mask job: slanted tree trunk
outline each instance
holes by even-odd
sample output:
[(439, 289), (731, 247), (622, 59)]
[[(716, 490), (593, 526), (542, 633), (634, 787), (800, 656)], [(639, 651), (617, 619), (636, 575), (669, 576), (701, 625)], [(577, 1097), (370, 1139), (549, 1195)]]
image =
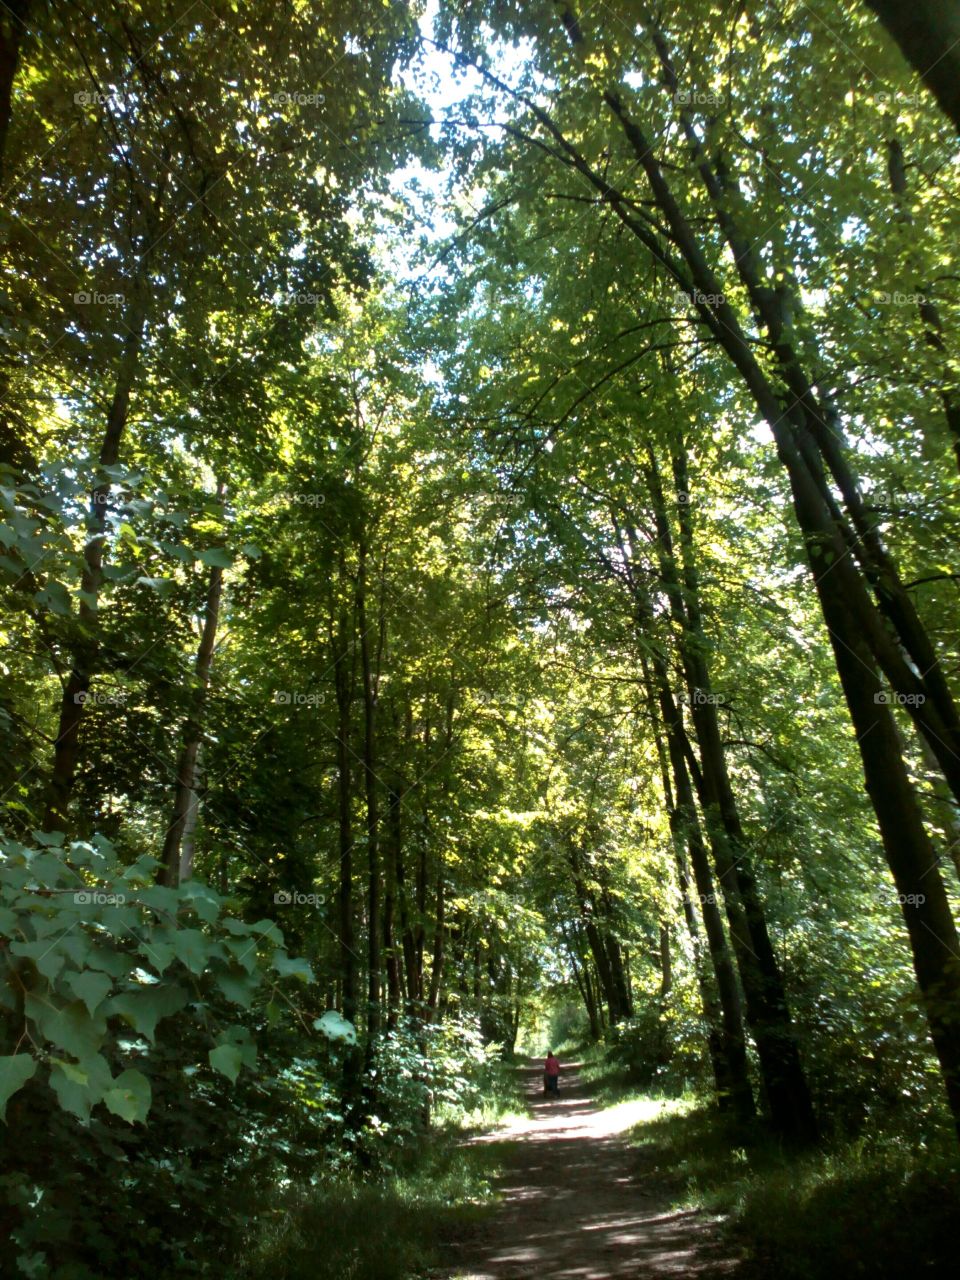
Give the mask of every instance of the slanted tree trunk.
[[(931, 685), (931, 700), (921, 703), (915, 696), (922, 682), (907, 665), (894, 640), (878, 626), (863, 584), (848, 557), (849, 546), (840, 535), (831, 504), (803, 435), (810, 425), (801, 398), (794, 396), (785, 406), (758, 364), (733, 309), (724, 299), (722, 287), (681, 211), (642, 131), (628, 119), (617, 95), (608, 93), (605, 97), (627, 134), (683, 262), (677, 260), (650, 229), (630, 212), (621, 194), (595, 173), (541, 109), (532, 108), (579, 172), (604, 195), (614, 212), (690, 295), (702, 320), (738, 370), (775, 439), (778, 455), (789, 478), (795, 511), (850, 712), (855, 725), (867, 786), (883, 837), (885, 853), (897, 883), (929, 876), (934, 883), (917, 910), (904, 911), (917, 974), (953, 1112), (960, 1130), (960, 978), (950, 956), (956, 945), (956, 934), (942, 884), (896, 742), (891, 713), (880, 700), (885, 696), (874, 665), (875, 655), (882, 655), (884, 670), (899, 692), (915, 695), (910, 712), (925, 733), (955, 793), (960, 756), (949, 746), (950, 730), (936, 742), (937, 698)], [(873, 687), (865, 686), (851, 667), (851, 655), (866, 654)], [(921, 928), (936, 937), (936, 921), (947, 922), (947, 933), (939, 932), (939, 950), (920, 936)], [(908, 815), (891, 810), (891, 796), (907, 796)], [(863, 735), (880, 724), (885, 728), (866, 745)], [(872, 712), (866, 694), (876, 696)], [(914, 658), (917, 672), (926, 669)]]
[(956, 128), (960, 133), (960, 7), (955, 0), (866, 0), (904, 55)]
[[(737, 223), (734, 210), (743, 195), (721, 153), (708, 158), (688, 108), (679, 107), (681, 123), (693, 159), (742, 282), (772, 348), (786, 393), (778, 397), (748, 350), (746, 354), (757, 388), (777, 403), (775, 419), (768, 418), (781, 453), (785, 435), (791, 434), (790, 450), (803, 470), (803, 486), (817, 490), (821, 502), (808, 510), (823, 535), (840, 544), (834, 569), (843, 580), (879, 664), (898, 694), (905, 695), (908, 712), (929, 743), (960, 802), (960, 716), (936, 649), (886, 547), (844, 449), (838, 416), (815, 389), (817, 376), (810, 376), (790, 336), (790, 317), (800, 305), (784, 274), (774, 288), (767, 281), (753, 242)], [(699, 287), (700, 278), (711, 280), (716, 292), (703, 296), (722, 299), (709, 313), (717, 337), (725, 327), (727, 314), (733, 314), (639, 126), (629, 117), (617, 93), (608, 92), (603, 96), (629, 140)], [(665, 88), (675, 97), (678, 85), (663, 32), (655, 26), (652, 34), (663, 72)], [(825, 479), (824, 464), (839, 490), (849, 519), (845, 519)], [(731, 357), (742, 334), (725, 333), (721, 344)]]

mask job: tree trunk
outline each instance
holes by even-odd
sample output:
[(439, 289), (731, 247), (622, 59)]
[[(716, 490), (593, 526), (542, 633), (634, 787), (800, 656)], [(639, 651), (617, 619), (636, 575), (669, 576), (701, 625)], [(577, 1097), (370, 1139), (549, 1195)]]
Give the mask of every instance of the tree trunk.
[(441, 857), (436, 884), (436, 903), (430, 985), (428, 999), (428, 1008), (431, 1018), (435, 1018), (442, 984), (445, 936), (446, 930), (444, 915), (445, 907), (443, 861)]
[(365, 542), (360, 541), (357, 589), (357, 618), (360, 641), (361, 668), (364, 704), (364, 741), (363, 750), (367, 819), (368, 887), (367, 910), (368, 964), (367, 1019), (367, 1066), (372, 1062), (381, 1021), (380, 998), (380, 889), (378, 792), (376, 774), (376, 723), (377, 679), (371, 659), (366, 610), (366, 569), (367, 551)]
[[(353, 843), (351, 813), (350, 733), (351, 725), (352, 683), (350, 644), (350, 622), (346, 609), (341, 607), (336, 634), (332, 638), (334, 676), (338, 716), (336, 744), (338, 791), (339, 892), (338, 897), (339, 914), (341, 994), (344, 1018), (355, 1024), (357, 1014), (357, 978), (353, 902)], [(341, 581), (345, 568), (343, 554), (341, 553)]]
[[(539, 118), (549, 126), (578, 171), (603, 193), (618, 216), (687, 292), (697, 291), (694, 306), (740, 374), (774, 436), (779, 457), (790, 481), (793, 503), (845, 695), (858, 738), (868, 792), (874, 805), (888, 863), (898, 884), (929, 876), (923, 904), (905, 906), (905, 918), (914, 956), (914, 963), (955, 1120), (960, 1130), (960, 992), (949, 953), (955, 946), (955, 931), (943, 887), (906, 774), (874, 662), (874, 647), (881, 648), (862, 583), (846, 559), (848, 547), (839, 536), (820, 482), (810, 471), (810, 454), (801, 441), (808, 423), (792, 399), (786, 409), (757, 363), (733, 309), (726, 301), (711, 303), (709, 297), (723, 298), (723, 291), (682, 213), (642, 132), (627, 119), (617, 96), (608, 93), (605, 98), (625, 128), (691, 279), (647, 226), (631, 214), (620, 195), (592, 170), (541, 111)], [(933, 930), (933, 919), (950, 921), (935, 947), (920, 937), (921, 929)], [(867, 652), (869, 684), (859, 680), (849, 657)], [(957, 767), (944, 757), (945, 743), (931, 744), (948, 778)], [(909, 809), (905, 815), (891, 811), (889, 795), (904, 796)], [(897, 666), (885, 653), (885, 672)], [(869, 732), (878, 724), (886, 727), (878, 736)], [(924, 729), (930, 742), (933, 729), (929, 720)], [(871, 707), (866, 698), (871, 692), (876, 700)], [(863, 635), (870, 634), (870, 648), (865, 645)], [(877, 741), (866, 743), (864, 732)]]
[[(191, 692), (193, 705), (186, 724), (183, 744), (178, 762), (174, 793), (173, 814), (164, 841), (159, 879), (166, 886), (175, 887), (183, 880), (188, 879), (192, 871), (192, 851), (188, 864), (184, 867), (182, 857), (183, 839), (191, 813), (196, 811), (196, 773), (198, 752), (202, 736), (204, 715), (217, 631), (222, 590), (222, 568), (214, 566), (210, 569), (202, 632), (194, 666), (194, 688)], [(217, 494), (222, 497), (222, 485)]]
[(100, 590), (107, 532), (107, 508), (113, 483), (103, 469), (118, 462), (134, 384), (138, 370), (145, 317), (139, 301), (133, 297), (125, 320), (127, 332), (99, 458), (100, 472), (91, 493), (88, 522), (89, 535), (85, 544), (79, 608), (79, 620), (82, 637), (77, 643), (70, 672), (63, 691), (47, 805), (43, 826), (47, 830), (67, 830), (67, 811), (74, 784), (79, 752), (79, 732), (99, 650), (96, 604)]
[(577, 986), (583, 1000), (589, 1023), (591, 1039), (595, 1041), (599, 1040), (601, 1035), (601, 1029), (588, 973), (581, 966), (577, 959), (576, 948), (571, 940), (567, 931), (561, 922), (561, 932), (564, 939)]
[[(757, 316), (766, 331), (787, 392), (779, 416), (795, 425), (795, 446), (826, 510), (825, 534), (841, 538), (844, 552), (853, 553), (877, 599), (875, 606), (845, 554), (837, 561), (836, 569), (846, 580), (879, 664), (933, 750), (957, 798), (960, 802), (960, 717), (935, 648), (890, 555), (843, 448), (839, 417), (814, 389), (820, 375), (809, 376), (789, 336), (789, 318), (800, 304), (784, 273), (775, 288), (769, 287), (753, 243), (737, 224), (733, 210), (743, 193), (720, 154), (708, 159), (688, 109), (680, 107), (681, 123), (695, 164)], [(620, 122), (673, 224), (690, 231), (639, 129), (626, 114), (616, 94), (606, 94), (606, 100)], [(678, 85), (663, 32), (655, 27), (653, 37), (664, 74), (665, 87), (675, 96)], [(838, 487), (851, 523), (845, 522), (823, 474), (824, 462)], [(878, 607), (901, 642), (897, 646), (877, 612)]]
[(388, 1028), (392, 1029), (396, 1026), (402, 999), (401, 976), (399, 957), (397, 953), (394, 930), (395, 908), (395, 869), (393, 861), (388, 852), (385, 868), (386, 872), (386, 882), (383, 915), (383, 945), (387, 982)]
[(403, 853), (403, 829), (400, 792), (392, 786), (388, 793), (388, 829), (393, 864), (403, 961), (403, 973), (407, 1012), (411, 1013), (414, 1005), (420, 998), (417, 970), (415, 942), (410, 917), (406, 883), (406, 872)]
[[(666, 753), (658, 737), (657, 743), (665, 796), (676, 856), (683, 911), (694, 952), (694, 960), (706, 1025), (719, 1109), (733, 1111), (741, 1122), (747, 1122), (755, 1116), (755, 1103), (750, 1080), (740, 994), (715, 892), (712, 873), (695, 808), (694, 798), (678, 734), (683, 726), (671, 693), (661, 658), (656, 657), (661, 722), (665, 729), (668, 742)], [(705, 974), (697, 916), (691, 898), (685, 851), (690, 855), (717, 993), (713, 992)], [(650, 688), (650, 676), (644, 661), (644, 675)]]
[(26, 33), (25, 25), (33, 0), (8, 0), (0, 8), (0, 181), (4, 179), (7, 135), (12, 111), (12, 98), (13, 86), (18, 68), (23, 38)]
[(960, 7), (955, 0), (866, 0), (904, 55), (956, 128), (960, 133)]

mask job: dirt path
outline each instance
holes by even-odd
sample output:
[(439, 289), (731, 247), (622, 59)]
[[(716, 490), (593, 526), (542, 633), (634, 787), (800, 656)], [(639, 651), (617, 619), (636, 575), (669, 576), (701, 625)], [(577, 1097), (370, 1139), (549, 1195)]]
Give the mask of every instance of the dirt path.
[(624, 1277), (641, 1280), (647, 1277), (733, 1277), (738, 1268), (718, 1244), (715, 1223), (701, 1213), (671, 1209), (669, 1194), (638, 1183), (639, 1155), (620, 1135), (655, 1112), (653, 1105), (642, 1101), (601, 1110), (581, 1083), (575, 1065), (562, 1072), (559, 1097), (543, 1097), (540, 1062), (531, 1062), (522, 1069), (531, 1114), (502, 1129), (477, 1137), (475, 1142), (507, 1142), (509, 1155), (497, 1188), (503, 1199), (479, 1236), (457, 1246), (458, 1267), (449, 1275), (466, 1280), (608, 1280)]

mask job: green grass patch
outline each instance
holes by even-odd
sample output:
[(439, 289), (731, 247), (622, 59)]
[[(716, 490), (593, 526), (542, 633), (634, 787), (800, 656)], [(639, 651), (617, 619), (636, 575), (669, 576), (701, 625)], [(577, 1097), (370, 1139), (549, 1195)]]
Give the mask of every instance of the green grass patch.
[(503, 1143), (464, 1145), (446, 1137), (436, 1137), (418, 1155), (413, 1170), (367, 1183), (338, 1178), (310, 1188), (289, 1188), (259, 1217), (259, 1234), (250, 1243), (246, 1259), (233, 1271), (233, 1280), (409, 1280), (426, 1275), (440, 1263), (446, 1246), (477, 1228), (494, 1202), (491, 1183), (505, 1154)]
[(905, 1133), (884, 1133), (850, 1142), (836, 1141), (821, 1150), (800, 1156), (783, 1151), (759, 1126), (746, 1132), (728, 1127), (714, 1113), (687, 1100), (662, 1101), (661, 1115), (631, 1131), (630, 1138), (637, 1148), (639, 1180), (672, 1191), (677, 1203), (725, 1214), (725, 1230), (733, 1246), (754, 1264), (755, 1274), (785, 1280), (831, 1280), (837, 1276), (862, 1276), (877, 1280), (899, 1280), (913, 1274), (936, 1278), (956, 1275), (956, 1230), (960, 1217), (960, 1162), (953, 1134), (942, 1130), (931, 1143)]

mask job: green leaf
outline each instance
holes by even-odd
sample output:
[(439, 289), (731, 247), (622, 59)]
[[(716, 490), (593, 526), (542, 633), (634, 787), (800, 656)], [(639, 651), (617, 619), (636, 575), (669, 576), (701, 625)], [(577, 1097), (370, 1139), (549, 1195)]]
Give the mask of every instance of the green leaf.
[(139, 1033), (152, 1043), (155, 1037), (156, 1024), (162, 1018), (170, 1016), (182, 1009), (188, 1002), (188, 993), (183, 987), (167, 983), (145, 987), (142, 991), (124, 992), (114, 997), (109, 1003), (109, 1013), (121, 1016)]
[(87, 970), (80, 973), (68, 975), (65, 981), (70, 990), (79, 998), (83, 1000), (91, 1017), (113, 987), (111, 978), (104, 973)]
[(65, 833), (58, 831), (46, 832), (38, 830), (34, 830), (31, 834), (35, 842), (39, 845), (46, 847), (62, 847), (65, 840)]
[(207, 566), (228, 569), (233, 565), (233, 556), (223, 547), (214, 547), (197, 552), (197, 558)]
[(55, 1005), (39, 998), (31, 992), (25, 997), (25, 1011), (28, 1018), (32, 1020), (45, 1038), (80, 1060), (98, 1053), (107, 1027), (103, 1017), (93, 1019), (82, 1001), (75, 1001), (63, 1006)]
[(178, 959), (192, 972), (199, 975), (205, 968), (210, 958), (212, 947), (210, 939), (200, 930), (183, 928), (170, 933), (170, 943)]
[(37, 1062), (30, 1053), (22, 1053), (11, 1056), (0, 1057), (0, 1120), (6, 1121), (6, 1106), (9, 1098), (23, 1086), (36, 1072)]
[(261, 935), (268, 938), (278, 946), (282, 946), (284, 941), (282, 932), (274, 920), (262, 919), (250, 925), (250, 931)]
[(44, 940), (38, 941), (13, 941), (9, 947), (12, 954), (31, 959), (40, 973), (51, 983), (55, 980), (65, 962), (63, 951), (54, 943)]
[(190, 548), (183, 544), (166, 541), (161, 541), (159, 545), (163, 552), (174, 557), (183, 563), (192, 564), (194, 559), (194, 553)]
[(273, 956), (272, 967), (283, 977), (294, 976), (306, 983), (312, 983), (316, 980), (310, 964), (302, 958), (291, 958), (281, 951), (277, 951)]
[(99, 1102), (111, 1084), (110, 1068), (102, 1055), (96, 1054), (77, 1063), (71, 1063), (62, 1059), (54, 1059), (49, 1078), (49, 1082), (57, 1097), (60, 1107), (86, 1123), (89, 1119), (91, 1108)]
[(229, 1001), (249, 1009), (260, 978), (252, 975), (244, 969), (233, 969), (216, 973), (216, 982)]
[(72, 610), (71, 598), (66, 588), (58, 582), (49, 582), (43, 589), (35, 594), (34, 599), (39, 605), (58, 615), (67, 617), (71, 616)]
[(158, 974), (162, 975), (176, 957), (173, 947), (164, 942), (152, 939), (148, 942), (144, 941), (138, 949), (139, 954), (143, 955), (156, 970)]
[(235, 1083), (237, 1079), (242, 1062), (241, 1050), (235, 1045), (223, 1044), (209, 1051), (208, 1057), (211, 1066), (229, 1079), (231, 1083)]
[(175, 916), (179, 906), (180, 900), (178, 892), (174, 889), (158, 885), (152, 885), (137, 891), (136, 900), (140, 903), (149, 907), (154, 911)]
[(220, 898), (214, 891), (200, 881), (189, 880), (179, 889), (181, 900), (188, 903), (202, 920), (208, 923), (216, 922), (220, 912)]
[(127, 1069), (117, 1077), (112, 1088), (105, 1093), (103, 1101), (108, 1110), (131, 1124), (144, 1121), (150, 1109), (152, 1098), (150, 1082), (143, 1074), (135, 1069)]

